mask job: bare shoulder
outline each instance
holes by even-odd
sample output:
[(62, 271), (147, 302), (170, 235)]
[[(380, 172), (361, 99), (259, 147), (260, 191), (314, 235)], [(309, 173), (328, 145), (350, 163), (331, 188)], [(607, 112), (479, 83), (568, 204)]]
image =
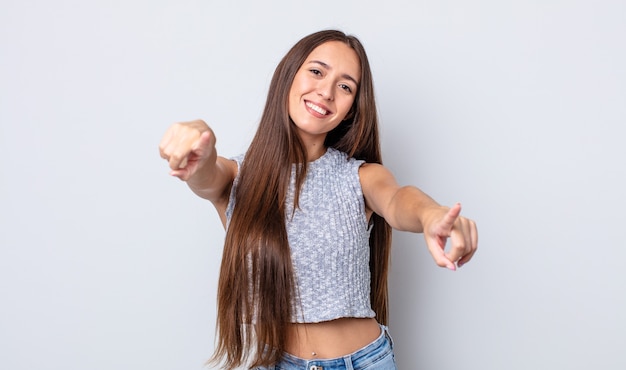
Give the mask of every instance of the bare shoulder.
[(359, 169), (359, 176), (361, 183), (362, 187), (376, 187), (383, 184), (391, 182), (392, 183), (396, 182), (394, 177), (392, 173), (387, 168), (380, 164), (376, 163), (364, 163)]

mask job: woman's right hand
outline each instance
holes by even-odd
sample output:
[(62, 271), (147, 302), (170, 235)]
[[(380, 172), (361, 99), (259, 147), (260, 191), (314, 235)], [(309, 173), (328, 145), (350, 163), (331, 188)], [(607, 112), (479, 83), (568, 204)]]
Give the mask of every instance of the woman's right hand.
[(201, 168), (206, 164), (215, 164), (217, 158), (217, 154), (215, 146), (216, 140), (213, 132), (207, 124), (201, 120), (177, 123), (169, 127), (165, 133), (159, 145), (160, 156), (168, 162), (171, 170), (170, 174), (184, 181), (189, 180)]

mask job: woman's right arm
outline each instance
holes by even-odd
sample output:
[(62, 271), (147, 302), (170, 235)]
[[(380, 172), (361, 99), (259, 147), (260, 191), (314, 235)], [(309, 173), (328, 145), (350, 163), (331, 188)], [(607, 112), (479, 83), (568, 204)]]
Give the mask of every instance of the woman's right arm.
[(218, 156), (215, 146), (216, 141), (214, 133), (202, 119), (188, 122), (176, 123), (169, 128), (164, 135), (159, 146), (160, 156), (168, 161), (171, 170), (170, 174), (186, 182), (193, 192), (199, 196), (212, 202), (222, 217), (228, 202), (231, 187), (238, 170), (236, 162)]

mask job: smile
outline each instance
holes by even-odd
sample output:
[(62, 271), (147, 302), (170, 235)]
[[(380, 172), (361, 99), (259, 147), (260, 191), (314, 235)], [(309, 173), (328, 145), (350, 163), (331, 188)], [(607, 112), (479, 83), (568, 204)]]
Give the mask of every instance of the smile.
[(308, 101), (306, 101), (305, 104), (307, 107), (318, 113), (322, 115), (326, 115), (328, 112), (327, 110), (323, 108)]

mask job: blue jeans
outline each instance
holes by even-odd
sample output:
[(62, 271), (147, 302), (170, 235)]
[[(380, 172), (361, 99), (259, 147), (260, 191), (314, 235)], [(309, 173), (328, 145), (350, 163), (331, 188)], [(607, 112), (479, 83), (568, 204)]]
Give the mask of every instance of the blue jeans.
[(332, 359), (308, 360), (297, 357), (287, 353), (283, 354), (283, 359), (275, 365), (268, 367), (259, 367), (254, 370), (366, 370), (397, 370), (393, 352), (393, 341), (386, 326), (381, 325), (381, 333), (379, 337), (371, 343), (351, 354)]

